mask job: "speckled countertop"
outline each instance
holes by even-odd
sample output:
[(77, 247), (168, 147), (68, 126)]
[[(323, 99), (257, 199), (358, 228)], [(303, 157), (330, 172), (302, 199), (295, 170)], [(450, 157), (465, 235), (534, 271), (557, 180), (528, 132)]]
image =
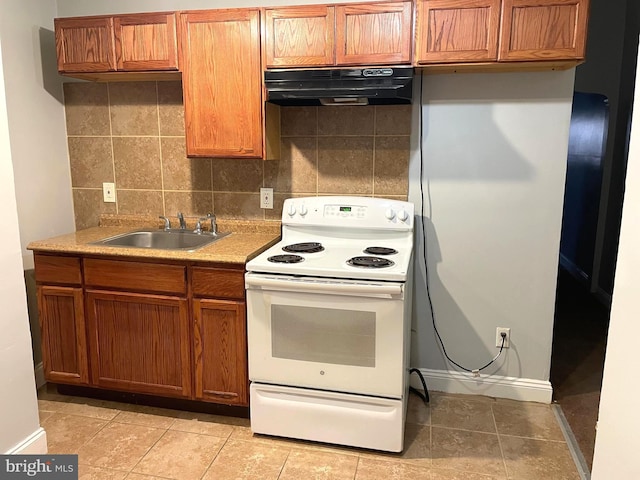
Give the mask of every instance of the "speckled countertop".
[[(122, 257), (155, 258), (173, 260), (185, 260), (197, 262), (207, 262), (243, 264), (257, 255), (278, 241), (280, 237), (280, 222), (267, 222), (218, 220), (218, 232), (231, 232), (231, 234), (213, 243), (192, 251), (151, 249), (108, 246), (91, 244), (97, 241), (117, 235), (146, 228), (160, 228), (161, 222), (152, 217), (116, 216), (103, 215), (99, 227), (94, 227), (55, 237), (31, 242), (26, 248), (36, 252), (115, 256)], [(193, 219), (187, 219), (188, 228), (192, 228)]]

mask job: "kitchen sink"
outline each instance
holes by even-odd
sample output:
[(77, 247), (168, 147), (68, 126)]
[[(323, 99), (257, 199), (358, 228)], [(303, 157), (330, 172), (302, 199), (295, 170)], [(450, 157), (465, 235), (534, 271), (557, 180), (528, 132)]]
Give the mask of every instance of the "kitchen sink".
[(92, 244), (96, 245), (115, 246), (120, 247), (141, 248), (171, 250), (183, 250), (192, 251), (217, 241), (230, 234), (228, 233), (218, 233), (215, 235), (206, 232), (200, 233), (196, 233), (189, 230), (139, 230), (103, 239)]

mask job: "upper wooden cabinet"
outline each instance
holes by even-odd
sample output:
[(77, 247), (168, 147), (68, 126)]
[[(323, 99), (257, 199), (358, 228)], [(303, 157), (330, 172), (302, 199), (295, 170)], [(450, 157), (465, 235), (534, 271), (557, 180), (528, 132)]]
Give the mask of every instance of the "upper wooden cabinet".
[(502, 27), (499, 59), (503, 61), (544, 60), (569, 59), (584, 59), (585, 50), (588, 14), (588, 0), (503, 0), (502, 9)]
[(324, 66), (333, 65), (335, 60), (334, 47), (334, 7), (323, 5), (310, 5), (312, 6), (289, 7), (273, 9), (265, 9), (264, 13), (265, 31), (265, 62), (267, 67), (308, 66)]
[(334, 6), (320, 5), (264, 9), (265, 33), (265, 64), (266, 68), (353, 65), (398, 64), (411, 62), (411, 51), (412, 5), (410, 1), (339, 5)]
[(528, 66), (533, 62), (563, 61), (576, 63), (584, 58), (588, 12), (588, 0), (417, 0), (417, 18), (415, 64), (420, 65), (454, 63), (459, 64), (472, 63), (526, 62)]
[(416, 63), (436, 63), (493, 61), (497, 60), (498, 44), (498, 33), (500, 21), (500, 0), (422, 0), (417, 3), (416, 58)]
[(167, 70), (178, 70), (176, 27), (176, 14), (172, 12), (93, 17), (60, 18), (54, 20), (58, 66), (58, 70), (63, 73), (104, 72), (124, 71), (129, 72)]
[(266, 157), (264, 111), (262, 92), (262, 73), (260, 57), (260, 40), (259, 11), (255, 9), (228, 9), (185, 12), (181, 13), (181, 62), (183, 74), (183, 86), (187, 155), (194, 156), (236, 158), (262, 158)]

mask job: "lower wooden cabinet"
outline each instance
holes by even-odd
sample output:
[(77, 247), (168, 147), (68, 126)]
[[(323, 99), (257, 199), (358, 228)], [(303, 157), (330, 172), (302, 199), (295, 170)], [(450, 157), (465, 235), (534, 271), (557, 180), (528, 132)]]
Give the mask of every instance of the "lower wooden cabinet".
[(54, 383), (82, 385), (138, 393), (199, 400), (237, 406), (248, 406), (248, 376), (245, 303), (244, 296), (244, 266), (195, 265), (178, 262), (138, 262), (134, 260), (107, 258), (83, 258), (79, 256), (59, 256), (38, 253), (34, 256), (42, 335), (43, 361), (46, 379)]
[(196, 399), (220, 401), (224, 403), (240, 405), (248, 405), (248, 381), (245, 302), (202, 299), (195, 299), (193, 302), (194, 322), (195, 395)]
[(43, 363), (45, 377), (48, 381), (73, 384), (85, 384), (89, 383), (85, 322), (84, 317), (83, 288), (55, 286), (38, 286), (37, 293), (40, 317)]
[(144, 393), (184, 397), (191, 397), (190, 339), (187, 298), (153, 295), (107, 292), (90, 290), (86, 292), (90, 358), (92, 384), (101, 387)]

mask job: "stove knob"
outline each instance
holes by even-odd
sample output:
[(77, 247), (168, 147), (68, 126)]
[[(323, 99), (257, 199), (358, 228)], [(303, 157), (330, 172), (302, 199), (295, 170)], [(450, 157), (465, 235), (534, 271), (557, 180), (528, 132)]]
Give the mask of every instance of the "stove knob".
[(308, 211), (305, 205), (303, 203), (300, 207), (299, 212), (301, 216), (305, 216), (308, 212)]
[(294, 216), (296, 212), (296, 208), (294, 204), (290, 202), (287, 212), (290, 217), (292, 217)]
[(395, 217), (395, 213), (393, 209), (389, 208), (390, 209), (387, 209), (385, 213), (385, 217), (389, 220), (393, 220)]
[(401, 209), (398, 213), (398, 219), (403, 222), (405, 222), (408, 218), (408, 214), (405, 209)]

